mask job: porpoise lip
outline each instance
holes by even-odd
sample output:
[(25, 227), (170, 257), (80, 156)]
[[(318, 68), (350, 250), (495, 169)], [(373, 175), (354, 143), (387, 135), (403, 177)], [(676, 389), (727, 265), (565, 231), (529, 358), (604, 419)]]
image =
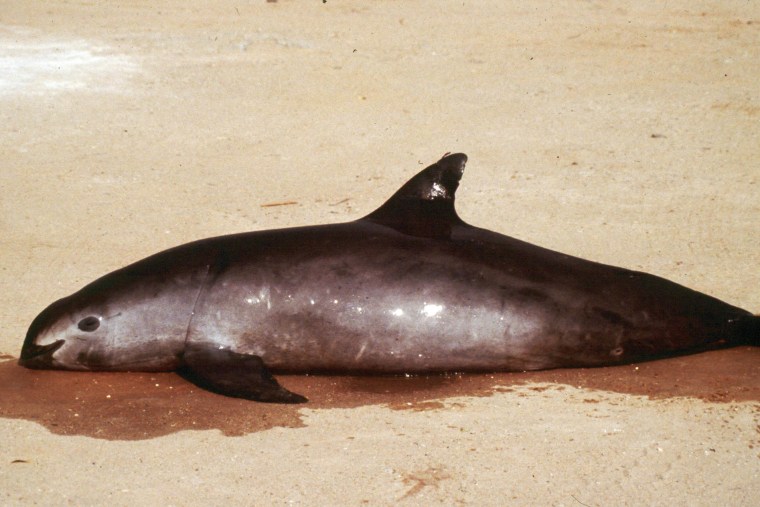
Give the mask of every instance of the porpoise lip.
[(19, 365), (29, 368), (50, 368), (52, 365), (52, 354), (64, 345), (65, 339), (60, 339), (48, 345), (38, 345), (31, 343), (26, 343), (22, 349), (19, 361)]
[(63, 298), (52, 303), (34, 318), (27, 331), (18, 363), (19, 365), (30, 368), (49, 368), (53, 367), (53, 353), (62, 347), (66, 340), (60, 339), (46, 345), (38, 345), (37, 340), (45, 333), (49, 332), (50, 327), (63, 316), (67, 314), (68, 302), (71, 298)]

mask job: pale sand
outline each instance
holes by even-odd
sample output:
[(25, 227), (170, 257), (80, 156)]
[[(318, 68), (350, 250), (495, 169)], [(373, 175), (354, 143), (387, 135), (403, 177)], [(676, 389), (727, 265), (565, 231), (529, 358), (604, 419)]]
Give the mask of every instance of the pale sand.
[[(466, 221), (578, 256), (656, 273), (756, 312), (760, 311), (760, 100), (760, 6), (746, 2), (669, 2), (665, 4), (570, 2), (268, 2), (87, 3), (3, 2), (0, 7), (0, 192), (1, 354), (16, 358), (28, 323), (47, 304), (102, 274), (161, 249), (194, 239), (238, 231), (349, 220), (371, 211), (417, 170), (451, 150), (471, 156), (458, 197), (458, 209)], [(495, 389), (513, 377), (495, 376), (486, 392), (434, 395), (428, 404), (403, 391), (357, 404), (340, 402), (356, 393), (338, 388), (327, 402), (302, 406), (278, 420), (229, 432), (218, 418), (206, 425), (200, 420), (247, 403), (198, 392), (173, 375), (119, 377), (115, 391), (98, 377), (64, 373), (46, 376), (3, 363), (5, 403), (0, 402), (0, 503), (14, 505), (396, 504), (537, 505), (756, 505), (760, 494), (760, 410), (757, 350), (740, 349), (746, 379), (741, 389), (715, 387), (734, 379), (716, 374), (713, 397), (648, 396), (550, 382)], [(85, 421), (93, 396), (117, 402), (134, 379), (138, 395), (113, 422), (101, 410), (96, 429)], [(52, 416), (44, 413), (46, 379), (75, 389)], [(160, 430), (141, 439), (108, 428), (149, 427), (161, 404)], [(681, 376), (705, 363), (703, 357), (679, 363)], [(145, 386), (171, 386), (152, 397)], [(196, 409), (201, 430), (188, 430)], [(259, 406), (249, 409), (266, 421), (268, 411)]]

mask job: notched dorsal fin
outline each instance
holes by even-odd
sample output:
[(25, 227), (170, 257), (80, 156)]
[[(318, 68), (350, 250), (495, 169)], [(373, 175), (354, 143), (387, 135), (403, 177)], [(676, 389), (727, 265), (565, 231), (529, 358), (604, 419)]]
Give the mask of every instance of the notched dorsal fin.
[(455, 210), (455, 194), (464, 170), (467, 159), (466, 155), (459, 153), (445, 156), (436, 163), (424, 169), (404, 184), (395, 194), (376, 210), (362, 219), (388, 226), (406, 234), (425, 237), (449, 237), (452, 225), (464, 223), (458, 216)]

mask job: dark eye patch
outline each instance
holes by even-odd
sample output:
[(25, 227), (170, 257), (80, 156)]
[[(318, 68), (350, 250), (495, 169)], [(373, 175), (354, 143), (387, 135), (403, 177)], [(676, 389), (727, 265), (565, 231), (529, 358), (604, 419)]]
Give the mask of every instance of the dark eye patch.
[(79, 329), (86, 332), (91, 332), (96, 330), (100, 325), (100, 319), (94, 316), (88, 316), (79, 321), (78, 326)]

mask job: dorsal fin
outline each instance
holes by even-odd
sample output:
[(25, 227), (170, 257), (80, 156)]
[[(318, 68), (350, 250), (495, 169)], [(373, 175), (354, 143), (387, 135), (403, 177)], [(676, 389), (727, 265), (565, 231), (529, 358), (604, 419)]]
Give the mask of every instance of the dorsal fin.
[(458, 216), (455, 210), (455, 194), (462, 176), (467, 159), (466, 155), (460, 153), (445, 156), (436, 163), (424, 169), (404, 184), (395, 194), (376, 210), (362, 219), (388, 226), (406, 234), (425, 237), (449, 237), (452, 225), (464, 223)]

